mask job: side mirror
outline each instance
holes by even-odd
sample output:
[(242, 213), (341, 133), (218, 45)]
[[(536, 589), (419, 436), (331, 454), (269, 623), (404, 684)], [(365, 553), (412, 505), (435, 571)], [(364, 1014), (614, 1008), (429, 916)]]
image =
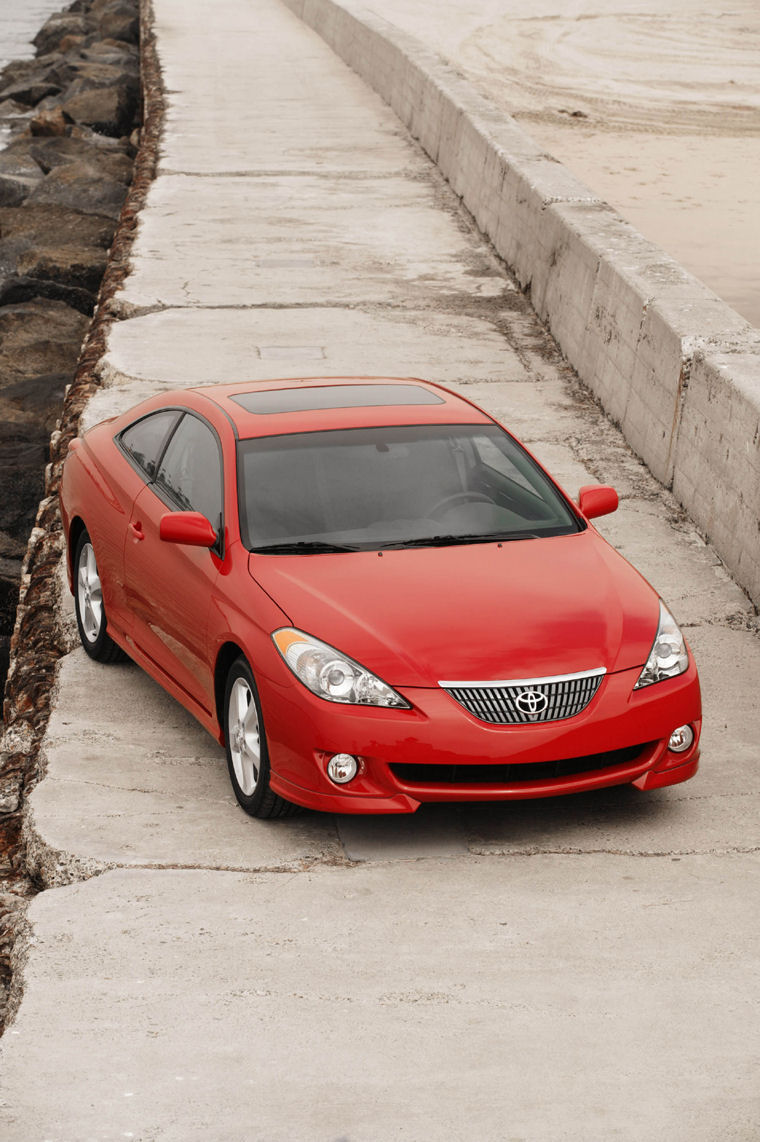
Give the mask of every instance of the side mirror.
[(589, 485), (581, 488), (578, 495), (578, 505), (583, 515), (589, 519), (612, 513), (617, 509), (619, 501), (617, 492), (612, 487), (605, 485)]
[(182, 544), (190, 546), (212, 548), (217, 541), (217, 534), (208, 519), (199, 512), (189, 511), (167, 513), (161, 518), (159, 528), (160, 539), (167, 542)]

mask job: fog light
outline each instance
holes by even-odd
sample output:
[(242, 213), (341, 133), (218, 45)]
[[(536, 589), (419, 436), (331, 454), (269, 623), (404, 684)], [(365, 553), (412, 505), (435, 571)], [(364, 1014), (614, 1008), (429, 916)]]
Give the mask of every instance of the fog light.
[(690, 748), (694, 741), (694, 732), (690, 725), (682, 725), (673, 731), (669, 738), (668, 748), (675, 753), (681, 753), (686, 751)]
[(336, 784), (345, 784), (349, 782), (356, 776), (358, 769), (358, 763), (356, 758), (351, 755), (340, 753), (332, 756), (327, 765), (327, 773), (329, 778)]

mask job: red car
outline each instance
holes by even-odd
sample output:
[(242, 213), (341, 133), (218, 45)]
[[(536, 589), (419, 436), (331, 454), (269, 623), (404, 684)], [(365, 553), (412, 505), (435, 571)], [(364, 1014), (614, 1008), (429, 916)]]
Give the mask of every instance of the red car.
[(652, 587), (588, 523), (617, 507), (617, 494), (608, 486), (585, 486), (574, 504), (517, 440), (475, 405), (437, 385), (414, 379), (314, 378), (202, 387), (155, 396), (71, 443), (60, 492), (69, 571), (82, 643), (89, 656), (104, 663), (126, 652), (226, 746), (231, 782), (240, 805), (255, 817), (281, 816), (295, 805), (349, 813), (411, 813), (423, 802), (533, 798), (628, 783), (647, 790), (684, 781), (697, 771), (701, 710), (697, 669), (682, 634)]

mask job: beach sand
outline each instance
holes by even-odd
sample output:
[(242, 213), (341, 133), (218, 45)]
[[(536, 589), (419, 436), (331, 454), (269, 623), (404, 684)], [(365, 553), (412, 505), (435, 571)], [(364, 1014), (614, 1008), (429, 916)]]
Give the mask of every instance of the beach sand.
[(756, 326), (760, 327), (760, 290), (757, 285), (760, 256), (760, 8), (755, 0), (734, 0), (725, 10), (704, 0), (672, 0), (665, 8), (646, 0), (597, 0), (593, 3), (541, 0), (528, 5), (509, 0), (384, 0), (373, 11), (422, 40), (446, 58), (482, 92), (517, 119), (533, 137), (650, 239), (663, 248)]

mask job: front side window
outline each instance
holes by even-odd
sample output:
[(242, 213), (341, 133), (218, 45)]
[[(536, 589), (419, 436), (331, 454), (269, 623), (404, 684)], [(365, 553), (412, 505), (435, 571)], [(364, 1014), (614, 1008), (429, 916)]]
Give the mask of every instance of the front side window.
[(167, 497), (181, 510), (201, 512), (218, 532), (222, 529), (222, 466), (219, 444), (213, 431), (196, 416), (185, 414), (168, 444), (155, 477), (155, 489)]
[(529, 538), (578, 532), (584, 526), (540, 468), (510, 436), (496, 425), (420, 425), (313, 432), (240, 441), (238, 466), (241, 533), (247, 549), (262, 553), (354, 550)]
[(165, 442), (181, 414), (178, 410), (165, 410), (145, 416), (122, 432), (117, 440), (130, 459), (150, 481), (154, 478), (158, 461)]

